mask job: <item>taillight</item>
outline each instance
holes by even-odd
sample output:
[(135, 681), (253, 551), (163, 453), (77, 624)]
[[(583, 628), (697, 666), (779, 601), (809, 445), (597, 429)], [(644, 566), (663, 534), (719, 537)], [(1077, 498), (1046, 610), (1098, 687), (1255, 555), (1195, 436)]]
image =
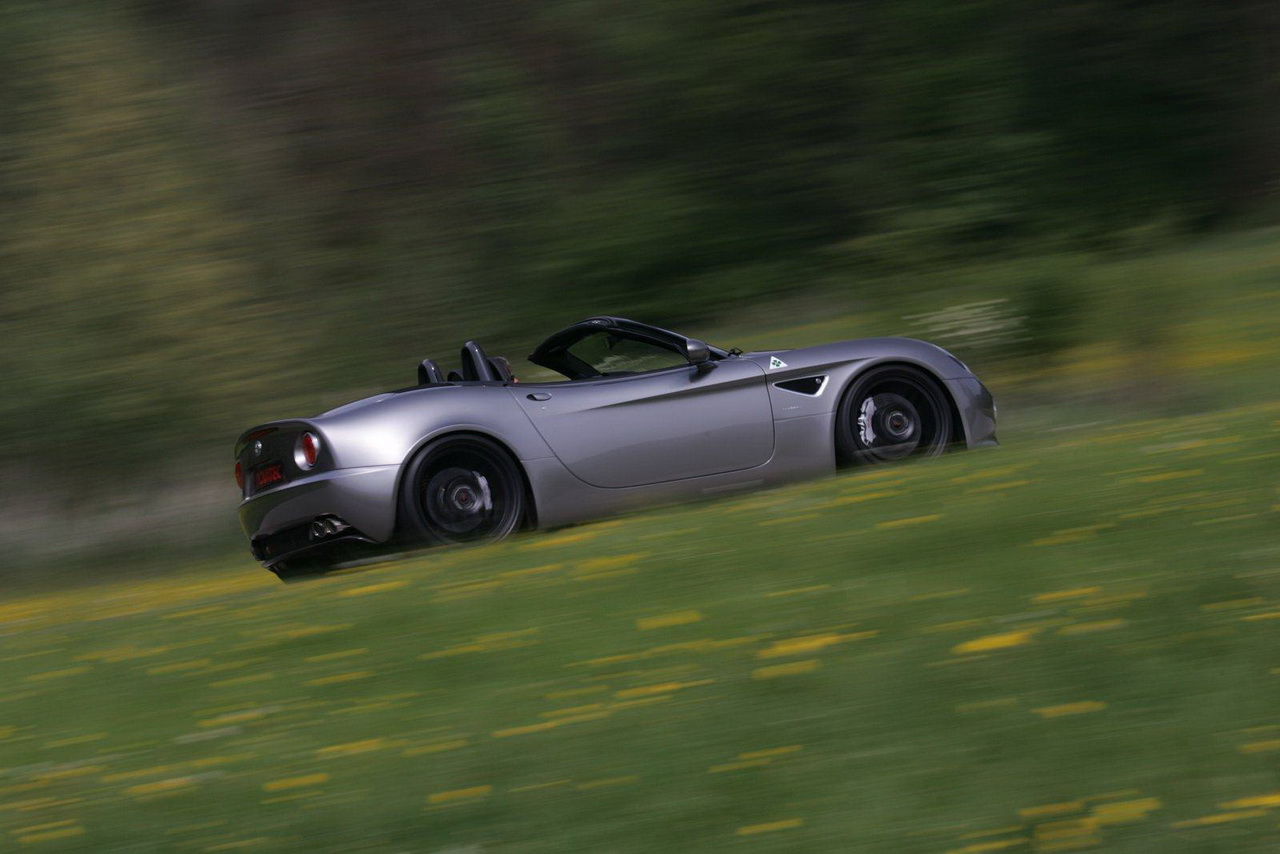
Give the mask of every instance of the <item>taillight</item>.
[(311, 469), (316, 463), (320, 449), (320, 440), (313, 434), (308, 432), (301, 435), (295, 450), (295, 461), (300, 469)]
[(236, 482), (242, 492), (244, 488), (244, 482), (243, 467), (241, 461), (236, 461), (234, 469), (234, 474)]

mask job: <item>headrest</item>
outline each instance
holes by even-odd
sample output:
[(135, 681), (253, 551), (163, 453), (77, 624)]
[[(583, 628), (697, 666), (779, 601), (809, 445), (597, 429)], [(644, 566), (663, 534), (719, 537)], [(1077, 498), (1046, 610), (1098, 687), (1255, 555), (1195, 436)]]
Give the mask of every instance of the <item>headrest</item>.
[(418, 385), (423, 385), (443, 383), (445, 382), (444, 374), (436, 362), (430, 359), (424, 359), (417, 368)]
[(504, 357), (497, 356), (487, 359), (490, 365), (499, 380), (505, 383), (512, 383), (514, 376), (507, 361)]
[(498, 380), (498, 376), (490, 364), (481, 347), (474, 341), (467, 341), (463, 346), (460, 353), (462, 376), (464, 381), (479, 381), (490, 382)]

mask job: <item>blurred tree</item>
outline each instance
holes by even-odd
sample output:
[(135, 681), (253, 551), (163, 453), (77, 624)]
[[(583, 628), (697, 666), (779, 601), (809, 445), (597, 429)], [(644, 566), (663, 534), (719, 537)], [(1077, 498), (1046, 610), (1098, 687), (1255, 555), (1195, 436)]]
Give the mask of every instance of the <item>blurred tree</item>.
[(227, 435), (243, 419), (232, 412), (273, 394), (279, 380), (267, 381), (254, 367), (259, 358), (288, 366), (291, 350), (276, 309), (252, 295), (253, 264), (240, 248), (247, 230), (220, 208), (215, 182), (184, 142), (175, 102), (189, 93), (171, 81), (134, 32), (109, 15), (48, 16), (17, 62), (33, 95), (6, 134), (3, 289), (0, 371), (6, 378), (6, 446), (23, 464), (70, 487), (96, 472), (129, 470), (133, 479), (158, 476), (188, 453), (192, 442)]
[[(7, 380), (0, 411), (10, 453), (70, 481), (107, 471), (154, 472), (182, 457), (193, 436), (222, 456), (233, 432), (258, 418), (311, 409), (398, 381), (387, 365), (450, 355), (464, 333), (507, 342), (592, 311), (633, 312), (666, 323), (705, 319), (743, 302), (884, 276), (879, 299), (901, 301), (905, 276), (1030, 252), (1109, 248), (1135, 242), (1153, 220), (1177, 229), (1201, 227), (1239, 213), (1271, 190), (1275, 177), (1277, 7), (1259, 0), (1135, 0), (1126, 3), (909, 0), (490, 0), (486, 2), (142, 0), (120, 5), (0, 0), (0, 368)], [(1053, 350), (1068, 345), (1076, 297), (1069, 281), (1048, 273), (1016, 285), (1039, 345)]]

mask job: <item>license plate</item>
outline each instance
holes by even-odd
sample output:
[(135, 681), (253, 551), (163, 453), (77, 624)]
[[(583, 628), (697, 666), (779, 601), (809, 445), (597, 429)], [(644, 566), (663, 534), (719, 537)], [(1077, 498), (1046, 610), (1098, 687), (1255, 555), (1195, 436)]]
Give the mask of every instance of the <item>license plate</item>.
[(264, 488), (283, 481), (284, 477), (282, 467), (279, 463), (265, 465), (256, 469), (253, 473), (253, 481), (255, 490), (260, 490)]

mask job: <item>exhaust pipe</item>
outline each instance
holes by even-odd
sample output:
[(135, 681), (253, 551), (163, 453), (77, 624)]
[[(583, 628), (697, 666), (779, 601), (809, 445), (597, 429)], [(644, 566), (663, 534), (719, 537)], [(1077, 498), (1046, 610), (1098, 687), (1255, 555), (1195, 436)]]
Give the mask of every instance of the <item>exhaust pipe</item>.
[(321, 540), (341, 533), (352, 526), (335, 517), (321, 517), (311, 523), (309, 534), (311, 540)]

